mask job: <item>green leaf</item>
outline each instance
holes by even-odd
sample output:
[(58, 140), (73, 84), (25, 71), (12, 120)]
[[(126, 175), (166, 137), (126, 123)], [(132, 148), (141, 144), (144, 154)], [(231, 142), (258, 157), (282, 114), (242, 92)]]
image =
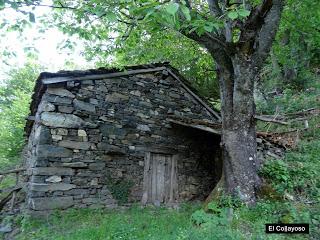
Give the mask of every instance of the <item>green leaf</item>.
[(204, 28), (206, 31), (211, 33), (213, 30), (214, 26), (211, 24), (209, 25), (205, 25)]
[(110, 11), (106, 12), (106, 18), (107, 18), (109, 22), (116, 22), (117, 20), (117, 15), (114, 13)]
[(31, 12), (29, 12), (29, 21), (34, 23), (35, 21), (35, 15)]
[(171, 3), (166, 6), (166, 10), (169, 14), (174, 15), (176, 14), (179, 8), (179, 4), (177, 3)]
[(8, 2), (11, 6), (13, 9), (18, 9), (18, 4), (15, 2)]
[(191, 19), (190, 11), (189, 8), (183, 5), (182, 4), (181, 9), (187, 21), (190, 21)]
[(245, 9), (240, 9), (236, 12), (240, 15), (238, 16), (244, 17), (248, 17), (250, 15), (250, 11), (249, 11)]
[(147, 12), (144, 18), (144, 20), (146, 20), (152, 15), (155, 13), (155, 8), (150, 8), (146, 10), (148, 11)]
[(238, 13), (235, 11), (231, 11), (230, 13), (229, 11), (227, 15), (230, 19), (234, 20), (238, 18)]
[(194, 27), (188, 32), (190, 33), (194, 32), (198, 27)]
[(93, 12), (99, 17), (103, 16), (105, 13), (104, 8), (100, 6), (97, 6), (94, 10)]
[(208, 207), (209, 210), (211, 210), (216, 213), (220, 213), (221, 211), (221, 210), (216, 203), (212, 202), (210, 202), (207, 207)]
[(0, 0), (0, 8), (3, 8), (5, 4), (5, 1), (4, 0)]

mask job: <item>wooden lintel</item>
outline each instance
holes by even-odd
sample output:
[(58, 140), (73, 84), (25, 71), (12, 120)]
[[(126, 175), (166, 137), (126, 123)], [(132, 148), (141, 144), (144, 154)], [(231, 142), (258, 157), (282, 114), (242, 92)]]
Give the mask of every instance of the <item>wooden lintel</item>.
[(218, 135), (221, 135), (221, 131), (220, 131), (216, 129), (210, 128), (211, 127), (195, 124), (190, 124), (175, 120), (171, 119), (167, 120), (172, 123), (184, 126), (193, 128), (208, 132)]
[(42, 83), (45, 84), (50, 84), (62, 82), (73, 81), (92, 80), (96, 80), (106, 78), (111, 78), (125, 76), (129, 75), (146, 73), (162, 71), (168, 69), (165, 67), (159, 67), (155, 68), (141, 69), (134, 70), (130, 70), (119, 72), (110, 73), (102, 74), (95, 74), (83, 76), (75, 77), (60, 77), (48, 78), (42, 79)]
[(163, 147), (147, 146), (136, 146), (136, 150), (142, 151), (155, 153), (168, 154), (173, 154), (177, 153), (177, 150), (179, 149), (172, 147)]

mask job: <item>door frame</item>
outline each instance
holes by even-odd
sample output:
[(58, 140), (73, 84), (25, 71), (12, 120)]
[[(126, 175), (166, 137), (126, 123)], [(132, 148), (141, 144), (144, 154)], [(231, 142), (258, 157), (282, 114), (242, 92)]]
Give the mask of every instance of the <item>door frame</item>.
[(170, 184), (169, 195), (165, 201), (165, 204), (169, 204), (176, 203), (178, 200), (178, 166), (179, 154), (172, 154), (172, 152), (164, 151), (150, 151), (145, 153), (144, 164), (143, 188), (143, 192), (141, 201), (142, 205), (146, 205), (149, 201), (149, 196), (148, 191), (150, 187), (150, 183), (152, 176), (151, 161), (151, 155), (154, 154), (158, 154), (171, 155), (172, 163), (171, 162), (170, 179)]

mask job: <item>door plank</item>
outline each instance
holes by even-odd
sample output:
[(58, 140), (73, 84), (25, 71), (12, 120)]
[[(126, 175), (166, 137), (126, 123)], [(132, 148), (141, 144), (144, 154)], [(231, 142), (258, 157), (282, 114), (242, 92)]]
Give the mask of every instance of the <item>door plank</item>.
[(165, 157), (166, 161), (165, 170), (165, 201), (166, 203), (169, 202), (170, 194), (170, 188), (171, 178), (170, 180), (171, 172), (171, 157), (170, 155), (166, 155)]
[(160, 155), (160, 153), (157, 157), (158, 159), (158, 163), (157, 180), (157, 200), (161, 203), (165, 202), (164, 201), (164, 193), (165, 187), (164, 189), (164, 184), (165, 178), (164, 180), (165, 170), (165, 155)]
[(156, 203), (155, 202), (157, 198), (157, 170), (158, 160), (155, 154), (152, 154), (152, 177), (151, 194), (151, 199), (152, 203)]
[(148, 201), (148, 197), (150, 196), (149, 191), (151, 187), (150, 184), (151, 184), (150, 177), (151, 172), (150, 163), (151, 153), (149, 152), (147, 152), (145, 156), (144, 171), (143, 189), (143, 193), (141, 202), (144, 206)]
[(171, 174), (170, 181), (170, 189), (169, 202), (171, 202), (171, 203), (176, 201), (177, 187), (177, 155), (174, 155), (172, 158)]

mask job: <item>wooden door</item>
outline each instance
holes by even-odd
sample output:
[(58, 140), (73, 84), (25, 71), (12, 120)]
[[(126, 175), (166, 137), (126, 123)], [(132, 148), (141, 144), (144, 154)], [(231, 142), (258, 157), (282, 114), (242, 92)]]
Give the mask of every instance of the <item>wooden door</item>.
[(162, 203), (172, 203), (176, 201), (177, 189), (177, 157), (172, 155), (167, 154), (153, 153), (147, 153), (145, 158), (144, 181), (144, 191), (142, 201), (143, 204), (148, 203), (152, 203), (158, 205)]

